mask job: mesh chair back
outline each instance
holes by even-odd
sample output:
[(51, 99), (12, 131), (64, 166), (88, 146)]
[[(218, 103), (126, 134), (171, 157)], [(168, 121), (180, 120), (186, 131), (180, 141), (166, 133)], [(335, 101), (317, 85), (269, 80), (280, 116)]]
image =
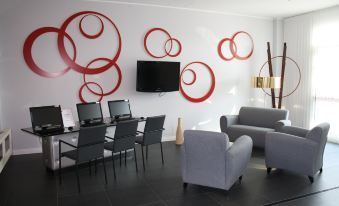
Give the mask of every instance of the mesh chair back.
[(160, 143), (162, 138), (163, 128), (165, 119), (165, 115), (161, 115), (161, 116), (148, 117), (146, 120), (146, 122), (144, 130), (144, 138), (143, 143), (144, 145), (148, 145), (153, 144)]
[(106, 125), (101, 125), (89, 127), (81, 127), (79, 132), (78, 145), (78, 155), (77, 159), (78, 163), (85, 162), (98, 158), (103, 156), (104, 148), (104, 143), (106, 131)]
[(113, 148), (113, 152), (117, 152), (126, 150), (134, 148), (137, 130), (138, 124), (138, 120), (132, 120), (128, 121), (118, 122), (117, 126), (116, 127), (114, 138)]

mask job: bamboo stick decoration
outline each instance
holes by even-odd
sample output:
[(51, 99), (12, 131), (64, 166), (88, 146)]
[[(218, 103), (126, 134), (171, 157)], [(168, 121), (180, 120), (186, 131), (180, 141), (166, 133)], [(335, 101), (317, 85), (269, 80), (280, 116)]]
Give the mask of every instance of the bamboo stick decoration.
[(281, 109), (282, 103), (283, 94), (284, 84), (285, 69), (286, 63), (286, 56), (287, 46), (285, 41), (284, 45), (283, 54), (282, 64), (281, 73), (281, 80), (280, 84), (279, 99), (278, 108)]
[[(268, 59), (269, 73), (270, 77), (271, 77), (275, 76), (273, 74), (272, 62), (271, 55), (270, 44), (271, 43), (267, 42), (267, 51)], [(271, 92), (272, 106), (274, 108), (276, 108), (275, 97), (275, 93), (274, 88), (271, 88)]]

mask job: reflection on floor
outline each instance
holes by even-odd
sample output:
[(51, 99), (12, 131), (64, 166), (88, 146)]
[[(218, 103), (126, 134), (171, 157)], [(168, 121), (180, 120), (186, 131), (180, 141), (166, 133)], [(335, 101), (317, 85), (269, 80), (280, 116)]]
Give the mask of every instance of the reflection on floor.
[[(316, 175), (314, 184), (310, 184), (307, 177), (297, 175), (286, 171), (276, 170), (272, 171), (271, 175), (267, 176), (264, 161), (264, 152), (258, 149), (254, 150), (250, 164), (244, 176), (241, 184), (237, 183), (227, 192), (221, 190), (193, 185), (189, 185), (185, 192), (182, 187), (180, 168), (180, 148), (172, 142), (165, 142), (164, 147), (165, 166), (161, 165), (160, 149), (158, 145), (150, 147), (149, 158), (146, 165), (146, 172), (142, 171), (142, 160), (138, 159), (140, 172), (136, 173), (133, 159), (127, 159), (127, 167), (123, 163), (121, 167), (117, 164), (117, 181), (113, 177), (112, 164), (109, 160), (107, 165), (108, 171), (108, 185), (104, 184), (102, 165), (98, 165), (98, 174), (90, 176), (87, 168), (83, 168), (80, 173), (82, 193), (78, 195), (75, 172), (71, 170), (64, 172), (62, 186), (58, 184), (57, 177), (45, 170), (40, 154), (13, 156), (0, 176), (0, 206), (22, 205), (43, 206), (66, 205), (94, 205), (98, 206), (113, 205), (117, 206), (142, 205), (152, 206), (163, 205), (202, 205), (206, 206), (221, 205), (308, 205), (334, 205), (338, 205), (337, 197), (339, 193), (339, 167), (339, 145), (327, 144), (324, 159), (324, 172), (320, 175)], [(141, 157), (141, 152), (138, 146), (138, 157)]]

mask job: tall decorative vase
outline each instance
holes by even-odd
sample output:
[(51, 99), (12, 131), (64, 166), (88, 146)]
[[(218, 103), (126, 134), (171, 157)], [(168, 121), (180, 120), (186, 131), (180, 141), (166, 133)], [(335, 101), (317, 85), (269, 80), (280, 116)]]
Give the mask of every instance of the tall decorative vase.
[(178, 123), (176, 133), (176, 145), (182, 145), (184, 141), (183, 136), (182, 120), (182, 118), (178, 118)]

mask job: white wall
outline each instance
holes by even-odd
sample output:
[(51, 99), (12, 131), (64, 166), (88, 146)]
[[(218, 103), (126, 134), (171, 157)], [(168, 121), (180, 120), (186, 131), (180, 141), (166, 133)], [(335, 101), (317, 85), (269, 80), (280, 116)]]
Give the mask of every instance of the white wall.
[[(105, 116), (108, 116), (107, 100), (118, 99), (130, 99), (132, 106), (132, 111), (135, 115), (146, 116), (161, 114), (167, 114), (165, 126), (167, 135), (174, 136), (178, 117), (182, 117), (185, 129), (193, 128), (219, 131), (219, 117), (223, 114), (236, 113), (241, 106), (245, 105), (258, 104), (262, 106), (263, 92), (250, 88), (250, 77), (258, 73), (261, 65), (266, 59), (266, 42), (273, 40), (273, 24), (271, 19), (265, 19), (241, 16), (235, 16), (169, 8), (148, 6), (111, 3), (64, 1), (47, 2), (42, 0), (18, 1), (13, 5), (6, 5), (10, 8), (0, 13), (0, 38), (2, 54), (0, 64), (0, 89), (3, 95), (2, 103), (3, 111), (3, 126), (13, 128), (14, 149), (18, 153), (35, 149), (40, 147), (38, 139), (30, 135), (23, 133), (19, 128), (30, 127), (29, 107), (41, 105), (61, 104), (63, 108), (71, 108), (76, 119), (77, 115), (75, 105), (79, 101), (77, 93), (82, 83), (82, 75), (72, 71), (61, 77), (52, 79), (39, 76), (32, 72), (24, 62), (22, 51), (24, 40), (35, 29), (46, 26), (60, 27), (63, 21), (75, 12), (86, 10), (92, 10), (105, 14), (115, 22), (119, 29), (122, 36), (123, 45), (122, 52), (118, 61), (123, 73), (123, 81), (119, 90), (114, 94), (105, 98), (102, 104)], [(183, 98), (179, 92), (168, 93), (161, 97), (155, 93), (139, 93), (135, 91), (136, 67), (136, 60), (154, 60), (146, 54), (142, 45), (145, 32), (154, 27), (162, 27), (168, 30), (173, 37), (180, 39), (183, 46), (183, 53), (178, 58), (165, 58), (160, 60), (180, 61), (183, 66), (190, 62), (199, 60), (207, 63), (212, 67), (216, 77), (216, 87), (214, 93), (208, 101), (201, 103), (192, 103)], [(253, 37), (255, 44), (255, 49), (251, 58), (246, 61), (235, 60), (228, 62), (222, 61), (219, 57), (216, 50), (219, 40), (225, 37), (229, 37), (234, 33), (241, 30), (249, 32)], [(45, 68), (55, 71), (64, 67), (57, 52), (56, 43), (56, 35), (50, 34), (41, 37), (33, 47), (34, 58)], [(84, 42), (75, 24), (68, 30), (79, 47), (77, 61), (84, 65), (92, 58), (100, 56), (104, 53), (108, 57), (113, 48), (107, 41), (112, 41), (112, 35), (105, 41), (94, 44), (84, 45), (78, 44)], [(98, 81), (103, 82), (104, 90), (111, 88), (113, 72), (108, 71), (98, 76)], [(202, 79), (206, 84), (189, 93), (199, 95), (205, 92), (209, 81), (209, 76), (202, 73), (197, 77)]]

